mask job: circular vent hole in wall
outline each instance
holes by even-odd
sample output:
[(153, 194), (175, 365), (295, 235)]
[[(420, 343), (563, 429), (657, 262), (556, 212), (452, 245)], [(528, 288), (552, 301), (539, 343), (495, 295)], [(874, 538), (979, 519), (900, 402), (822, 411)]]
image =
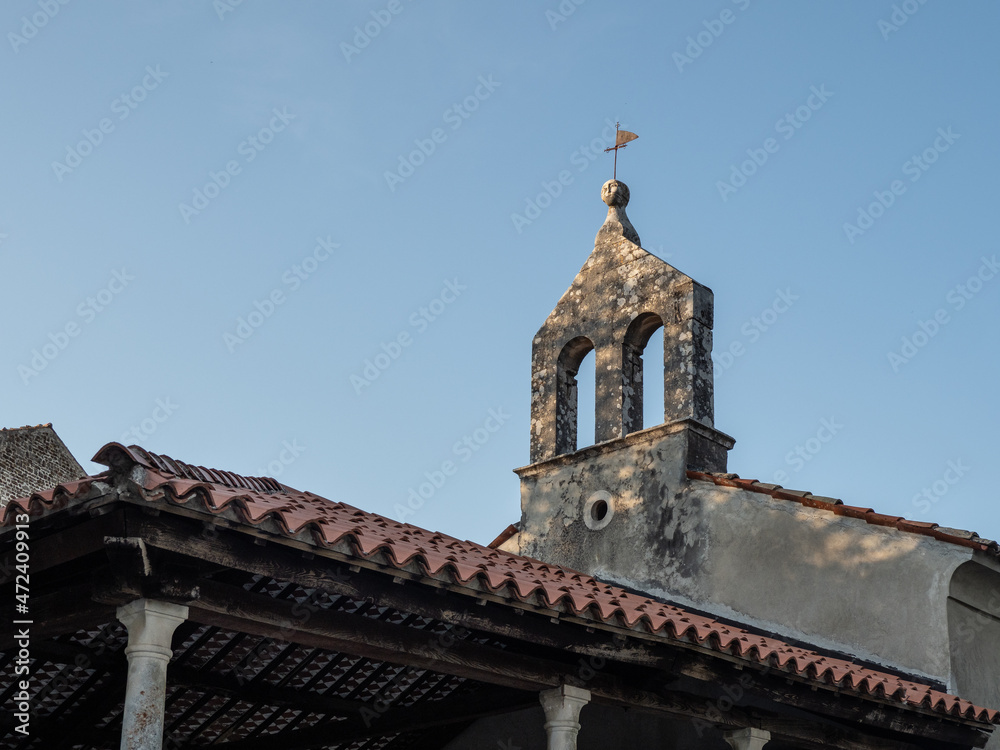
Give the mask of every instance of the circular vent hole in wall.
[(592, 530), (600, 530), (606, 527), (612, 519), (614, 513), (613, 500), (609, 492), (602, 490), (592, 494), (585, 504), (583, 511), (583, 519), (587, 527)]

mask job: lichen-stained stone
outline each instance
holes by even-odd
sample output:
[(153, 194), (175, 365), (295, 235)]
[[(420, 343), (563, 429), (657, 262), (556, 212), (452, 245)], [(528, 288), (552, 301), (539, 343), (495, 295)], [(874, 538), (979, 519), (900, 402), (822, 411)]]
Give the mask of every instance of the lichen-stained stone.
[(581, 360), (594, 349), (596, 360), (596, 442), (610, 441), (642, 429), (641, 354), (648, 340), (659, 329), (664, 337), (664, 422), (688, 419), (713, 427), (713, 381), (711, 356), (713, 315), (713, 292), (642, 248), (638, 235), (625, 213), (630, 193), (625, 184), (613, 179), (602, 187), (602, 198), (608, 206), (607, 218), (597, 235), (593, 252), (534, 338), (532, 356), (531, 463), (575, 451), (577, 414), (590, 414), (589, 406), (577, 408), (576, 376)]

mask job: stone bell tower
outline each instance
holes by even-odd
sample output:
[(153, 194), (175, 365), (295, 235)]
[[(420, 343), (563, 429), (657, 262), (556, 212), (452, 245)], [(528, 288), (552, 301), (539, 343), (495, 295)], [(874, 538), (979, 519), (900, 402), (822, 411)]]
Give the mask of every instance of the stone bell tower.
[[(518, 545), (521, 554), (586, 570), (594, 569), (594, 554), (608, 562), (616, 557), (615, 545), (641, 543), (639, 535), (661, 526), (665, 504), (682, 488), (688, 469), (725, 473), (728, 453), (735, 440), (714, 429), (712, 344), (713, 292), (645, 250), (625, 211), (630, 191), (624, 183), (612, 179), (601, 188), (608, 212), (589, 258), (533, 339), (532, 356), (530, 465), (516, 470), (521, 480), (522, 515)], [(645, 377), (664, 377), (664, 415), (662, 424), (643, 428), (643, 351), (650, 338), (659, 331), (664, 338), (664, 368), (648, 363)], [(595, 446), (577, 447), (578, 415), (590, 412), (578, 404), (576, 375), (583, 358), (594, 350), (596, 363)]]

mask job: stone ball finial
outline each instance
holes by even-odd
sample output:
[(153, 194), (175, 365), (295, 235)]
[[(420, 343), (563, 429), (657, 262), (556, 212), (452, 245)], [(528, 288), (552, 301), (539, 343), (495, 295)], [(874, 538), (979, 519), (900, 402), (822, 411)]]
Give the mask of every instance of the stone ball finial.
[(610, 207), (617, 206), (624, 208), (627, 206), (630, 198), (630, 192), (628, 186), (624, 183), (613, 178), (604, 184), (601, 191), (602, 201)]
[(608, 213), (604, 223), (598, 233), (598, 242), (603, 238), (612, 238), (622, 236), (639, 246), (640, 242), (638, 235), (627, 216), (625, 209), (629, 201), (630, 195), (629, 189), (626, 184), (613, 178), (604, 184), (601, 191), (602, 199), (608, 206)]

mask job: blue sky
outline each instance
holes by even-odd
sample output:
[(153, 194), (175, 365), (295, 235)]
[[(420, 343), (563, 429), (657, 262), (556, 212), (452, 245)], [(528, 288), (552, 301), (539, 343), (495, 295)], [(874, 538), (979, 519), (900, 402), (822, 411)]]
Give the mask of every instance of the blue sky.
[(632, 188), (629, 215), (646, 247), (715, 291), (716, 424), (738, 440), (729, 470), (911, 518), (1000, 535), (995, 485), (1000, 274), (995, 223), (1000, 152), (996, 135), (999, 6), (991, 2), (889, 1), (600, 3), (261, 2), (70, 2), (13, 0), (2, 7), (0, 262), (5, 314), (0, 351), (2, 425), (49, 423), (84, 461), (106, 442), (122, 440), (187, 461), (248, 474), (268, 473), (293, 486), (397, 518), (411, 490), (435, 477), (441, 486), (405, 521), (485, 543), (520, 515), (515, 467), (527, 464), (531, 338), (585, 260), (606, 212), (599, 188), (611, 175), (611, 157), (600, 152), (616, 119), (640, 138), (621, 153), (618, 175)]

